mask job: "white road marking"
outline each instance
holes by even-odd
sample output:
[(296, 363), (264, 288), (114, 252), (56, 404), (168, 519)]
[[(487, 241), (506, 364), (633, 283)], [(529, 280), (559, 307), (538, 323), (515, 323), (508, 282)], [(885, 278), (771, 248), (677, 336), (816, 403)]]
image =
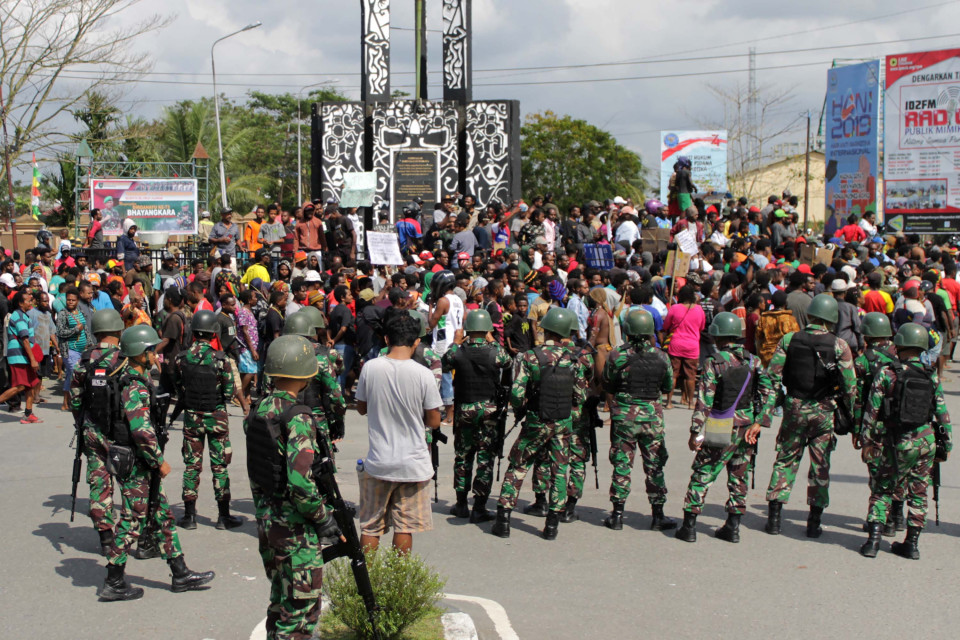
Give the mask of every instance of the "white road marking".
[(266, 636), (266, 617), (255, 626), (248, 640), (265, 640)]
[(519, 637), (513, 628), (509, 620), (506, 610), (497, 602), (489, 599), (473, 596), (453, 594), (446, 593), (444, 598), (449, 600), (469, 602), (480, 606), (493, 623), (496, 631), (502, 640), (519, 640)]

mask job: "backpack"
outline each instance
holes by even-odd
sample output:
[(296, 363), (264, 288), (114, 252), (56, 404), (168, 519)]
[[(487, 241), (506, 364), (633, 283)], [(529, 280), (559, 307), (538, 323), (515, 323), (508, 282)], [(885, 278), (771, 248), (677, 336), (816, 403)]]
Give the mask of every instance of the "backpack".
[(936, 387), (933, 380), (933, 368), (915, 363), (902, 363), (898, 361), (891, 365), (897, 375), (892, 395), (892, 410), (887, 417), (888, 423), (892, 424), (895, 432), (901, 434), (918, 428), (930, 422), (934, 412)]

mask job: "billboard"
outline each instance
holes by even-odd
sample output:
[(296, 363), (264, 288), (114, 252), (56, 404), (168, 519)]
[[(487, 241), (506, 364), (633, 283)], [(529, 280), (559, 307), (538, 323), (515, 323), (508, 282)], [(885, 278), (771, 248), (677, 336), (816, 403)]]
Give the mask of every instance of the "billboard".
[(122, 224), (125, 219), (130, 218), (141, 232), (164, 232), (187, 235), (197, 233), (197, 179), (122, 179), (92, 178), (90, 208), (99, 208), (103, 215), (102, 224), (104, 235), (118, 235), (122, 233)]
[(868, 211), (877, 211), (878, 140), (879, 130), (879, 85), (880, 61), (875, 61), (829, 69), (826, 98), (825, 119), (826, 146), (825, 157), (826, 233), (832, 236), (835, 231), (846, 224), (845, 219), (852, 213), (862, 214)]
[(691, 175), (700, 197), (715, 195), (722, 196), (727, 193), (727, 130), (715, 131), (661, 131), (661, 164), (660, 197), (662, 202), (667, 203), (670, 178), (673, 172), (673, 166), (679, 156), (689, 157), (692, 164)]
[(885, 219), (891, 226), (913, 233), (957, 233), (960, 229), (960, 49), (887, 56), (885, 61), (884, 144), (884, 199)]

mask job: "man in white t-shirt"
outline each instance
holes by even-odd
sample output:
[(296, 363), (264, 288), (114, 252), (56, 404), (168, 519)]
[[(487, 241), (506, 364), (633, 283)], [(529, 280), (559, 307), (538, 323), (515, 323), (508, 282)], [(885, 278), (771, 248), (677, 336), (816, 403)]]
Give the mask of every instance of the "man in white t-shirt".
[[(437, 273), (431, 282), (431, 294), (437, 302), (429, 317), (429, 324), (433, 331), (433, 338), (432, 349), (437, 356), (441, 358), (453, 341), (456, 331), (462, 328), (465, 311), (464, 303), (453, 291), (456, 286), (456, 279), (452, 272), (444, 270)], [(440, 393), (446, 412), (445, 425), (452, 425), (453, 417), (453, 406), (454, 393), (451, 373), (444, 372), (441, 381)]]
[(403, 552), (409, 552), (412, 546), (412, 534), (432, 530), (432, 515), (429, 491), (429, 485), (434, 473), (426, 437), (426, 429), (439, 429), (441, 400), (432, 371), (411, 359), (419, 343), (420, 323), (407, 313), (397, 313), (388, 319), (385, 328), (385, 340), (389, 350), (388, 355), (368, 361), (361, 370), (356, 393), (359, 414), (368, 416), (369, 450), (359, 473), (360, 497), (358, 518), (361, 526), (361, 543), (364, 548), (376, 549), (381, 536), (394, 528), (393, 547)]

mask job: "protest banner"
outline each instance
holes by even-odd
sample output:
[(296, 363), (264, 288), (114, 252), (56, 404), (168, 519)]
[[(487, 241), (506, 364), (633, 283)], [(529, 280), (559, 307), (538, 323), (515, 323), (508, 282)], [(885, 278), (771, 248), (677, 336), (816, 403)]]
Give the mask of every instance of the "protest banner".
[(648, 251), (655, 254), (666, 249), (670, 239), (670, 229), (646, 229), (641, 231), (641, 251)]
[(346, 209), (372, 206), (377, 186), (377, 176), (375, 171), (368, 172), (349, 172), (344, 174), (344, 186), (341, 194), (339, 206)]
[(613, 250), (610, 244), (584, 244), (585, 262), (588, 268), (607, 270), (613, 268)]
[(697, 245), (695, 231), (688, 227), (675, 235), (674, 239), (679, 249), (689, 256), (693, 256), (699, 254), (699, 249)]
[(661, 165), (660, 200), (664, 203), (668, 202), (669, 181), (673, 171), (673, 166), (679, 156), (687, 156), (692, 162), (691, 174), (694, 184), (698, 187), (698, 197), (722, 196), (727, 193), (727, 130), (715, 131), (661, 131)]
[(886, 56), (884, 119), (884, 199), (885, 221), (907, 233), (936, 234), (943, 233), (954, 234), (960, 231), (960, 49)]
[(877, 212), (877, 192), (879, 117), (879, 60), (829, 69), (825, 111), (825, 189), (826, 207), (825, 234), (831, 236), (844, 225), (849, 214), (862, 215), (869, 211)]
[(800, 249), (800, 254), (799, 258), (801, 263), (812, 266), (816, 264), (823, 264), (829, 267), (833, 261), (834, 251), (830, 249), (803, 244)]
[(366, 236), (367, 241), (366, 246), (366, 250), (369, 257), (369, 261), (374, 265), (402, 265), (404, 262), (400, 252), (398, 241), (398, 237), (395, 233), (367, 231)]
[(90, 183), (91, 194), (90, 207), (99, 209), (103, 215), (101, 223), (105, 235), (118, 235), (123, 232), (122, 223), (127, 217), (134, 222), (141, 233), (164, 232), (175, 234), (191, 235), (197, 233), (197, 179), (115, 179), (93, 178)]

